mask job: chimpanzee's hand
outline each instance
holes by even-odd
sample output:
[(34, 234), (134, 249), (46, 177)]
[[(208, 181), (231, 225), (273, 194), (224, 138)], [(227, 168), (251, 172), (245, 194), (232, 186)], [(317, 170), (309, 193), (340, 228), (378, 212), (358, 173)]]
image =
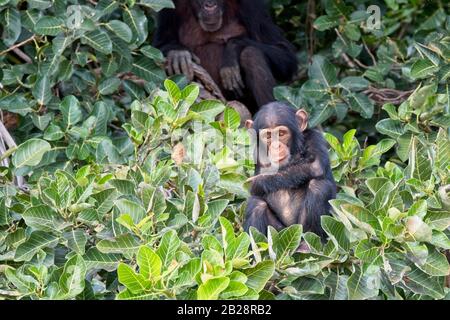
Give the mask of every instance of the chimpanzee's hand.
[(264, 174), (260, 174), (252, 177), (248, 179), (247, 178), (247, 182), (251, 182), (251, 184), (250, 193), (255, 196), (263, 196), (268, 193), (270, 193), (270, 190), (268, 190), (268, 185), (269, 187), (268, 181), (267, 181), (270, 176), (271, 175)]
[(242, 79), (241, 74), (240, 68), (238, 64), (231, 66), (225, 66), (220, 69), (220, 75), (223, 87), (228, 91), (232, 91), (239, 97), (243, 96), (243, 91), (241, 90), (245, 88), (245, 86)]
[(193, 61), (199, 64), (200, 62), (199, 58), (190, 52), (186, 50), (170, 50), (167, 55), (167, 70), (169, 75), (180, 74), (184, 74), (191, 81), (194, 77), (193, 64), (192, 66)]

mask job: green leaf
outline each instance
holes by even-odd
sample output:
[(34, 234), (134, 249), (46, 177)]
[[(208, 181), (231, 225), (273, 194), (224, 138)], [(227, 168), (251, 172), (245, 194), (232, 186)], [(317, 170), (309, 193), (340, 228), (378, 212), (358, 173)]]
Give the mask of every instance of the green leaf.
[(301, 108), (302, 104), (302, 96), (300, 91), (298, 88), (294, 88), (286, 86), (276, 86), (273, 91), (275, 98), (279, 101), (285, 101), (292, 105), (293, 107), (297, 108)]
[(408, 288), (415, 293), (420, 294), (426, 295), (432, 297), (436, 299), (443, 299), (444, 295), (443, 281), (438, 277), (431, 277), (426, 273), (415, 267), (412, 268), (414, 269), (406, 274), (408, 281), (404, 281), (404, 285)]
[(63, 31), (64, 23), (64, 21), (57, 17), (45, 16), (38, 20), (38, 21), (35, 25), (34, 29), (37, 34), (44, 35), (55, 36), (59, 34), (59, 33)]
[(274, 241), (274, 247), (277, 257), (277, 261), (283, 261), (287, 256), (291, 256), (294, 251), (299, 247), (301, 239), (302, 233), (302, 225), (292, 225), (287, 228), (281, 231), (280, 232), (277, 237)]
[(110, 188), (101, 191), (97, 193), (92, 196), (97, 202), (96, 203), (96, 209), (99, 215), (102, 216), (109, 212), (112, 208), (114, 205), (115, 200), (120, 196), (115, 188)]
[(259, 293), (263, 289), (267, 282), (272, 276), (275, 270), (275, 265), (273, 261), (262, 261), (254, 267), (242, 270), (242, 272), (248, 277), (246, 284), (248, 287), (254, 290)]
[(427, 20), (420, 25), (419, 29), (426, 30), (435, 30), (441, 26), (445, 20), (446, 19), (446, 15), (445, 11), (443, 7), (438, 7), (440, 8), (433, 13), (433, 14), (429, 15)]
[(139, 250), (137, 256), (137, 263), (139, 267), (140, 273), (146, 280), (155, 280), (159, 278), (161, 274), (162, 264), (163, 266), (160, 256), (147, 246), (142, 246)]
[(132, 64), (132, 71), (139, 77), (147, 81), (158, 84), (164, 81), (165, 75), (163, 70), (157, 65), (156, 65), (154, 61), (144, 56), (139, 56)]
[(228, 286), (231, 280), (227, 277), (219, 277), (217, 278), (213, 278), (208, 280), (204, 283), (200, 285), (197, 291), (197, 299), (200, 300), (217, 300), (221, 292), (223, 292)]
[(108, 78), (103, 80), (99, 85), (98, 90), (101, 95), (107, 95), (115, 93), (119, 87), (121, 83), (120, 79), (113, 77), (115, 78)]
[(417, 264), (415, 265), (430, 276), (448, 276), (450, 273), (450, 266), (445, 255), (440, 253), (436, 250), (432, 250), (428, 255), (425, 264), (421, 265)]
[(14, 260), (17, 261), (28, 261), (40, 250), (49, 247), (54, 247), (58, 243), (59, 239), (58, 237), (54, 235), (47, 232), (41, 231), (34, 231), (26, 241), (18, 246), (15, 253)]
[(229, 220), (224, 217), (219, 217), (219, 221), (221, 226), (221, 230), (223, 246), (227, 248), (232, 241), (236, 238), (234, 234), (234, 230), (233, 226)]
[(334, 218), (330, 216), (321, 216), (322, 226), (324, 230), (330, 237), (330, 238), (335, 245), (341, 247), (345, 251), (349, 250), (350, 246), (350, 242), (346, 234), (346, 230), (344, 224), (338, 221)]
[(175, 8), (174, 4), (172, 0), (140, 0), (139, 4), (146, 6), (150, 8), (156, 12), (158, 12), (163, 9), (166, 8)]
[(365, 78), (361, 77), (351, 76), (350, 76), (343, 78), (340, 82), (340, 86), (350, 91), (357, 91), (366, 89), (369, 85), (370, 83)]
[(439, 79), (440, 83), (444, 83), (446, 82), (448, 83), (450, 79), (450, 64), (447, 64), (440, 68), (438, 75), (439, 75)]
[(323, 294), (325, 289), (324, 286), (320, 280), (307, 277), (301, 277), (292, 282), (292, 286), (296, 289), (297, 292), (305, 294)]
[(378, 294), (379, 288), (379, 284), (375, 283), (380, 280), (379, 279), (368, 274), (363, 272), (362, 267), (356, 267), (354, 272), (349, 278), (347, 283), (348, 289), (348, 298), (351, 300), (361, 300), (368, 299), (374, 297)]
[(236, 281), (230, 281), (230, 282), (228, 286), (220, 295), (221, 299), (226, 299), (239, 297), (247, 293), (248, 289), (248, 288), (244, 283)]
[(155, 293), (149, 292), (151, 293), (144, 292), (134, 293), (127, 289), (125, 290), (120, 292), (116, 297), (118, 300), (151, 300), (155, 299)]
[(29, 292), (33, 292), (37, 286), (36, 280), (31, 276), (23, 274), (20, 270), (16, 270), (11, 267), (10, 267), (5, 270), (5, 275), (8, 281), (14, 285), (19, 291), (28, 293)]
[(333, 17), (326, 15), (324, 16), (322, 16), (316, 19), (313, 24), (314, 28), (320, 31), (323, 31), (328, 30), (339, 25), (339, 17)]
[(32, 93), (34, 97), (40, 105), (45, 105), (49, 103), (52, 98), (52, 96), (49, 77), (46, 75), (42, 75), (44, 76), (39, 76), (36, 81), (32, 90)]
[(449, 227), (450, 227), (450, 212), (448, 211), (432, 211), (434, 212), (429, 212), (429, 214), (427, 217), (427, 224), (432, 228), (438, 230), (443, 231)]
[(369, 263), (367, 264), (371, 264), (374, 263), (375, 259), (380, 256), (380, 248), (377, 247), (368, 240), (364, 238), (357, 246), (355, 250), (355, 256), (363, 261)]
[(68, 129), (82, 120), (82, 110), (80, 106), (80, 104), (78, 100), (75, 96), (71, 95), (69, 95), (64, 98), (60, 105), (60, 109), (63, 116), (63, 122), (66, 129)]
[(133, 201), (126, 199), (120, 199), (115, 202), (115, 204), (119, 210), (121, 214), (128, 214), (132, 217), (134, 224), (138, 224), (146, 215), (146, 212), (144, 208), (139, 204)]
[(28, 8), (33, 9), (38, 9), (43, 10), (47, 9), (52, 6), (52, 2), (48, 0), (29, 0), (27, 1), (28, 5)]
[(174, 105), (176, 105), (180, 99), (181, 97), (181, 93), (180, 89), (177, 85), (176, 83), (169, 79), (166, 79), (164, 82), (164, 87), (168, 93)]
[(334, 86), (338, 83), (337, 76), (337, 71), (334, 65), (329, 62), (326, 58), (320, 55), (316, 55), (313, 57), (313, 61), (309, 69), (309, 75), (311, 79), (318, 80), (322, 84), (328, 88)]
[(148, 21), (146, 16), (143, 11), (136, 7), (129, 9), (128, 7), (124, 7), (123, 16), (123, 22), (128, 25), (131, 29), (133, 33), (133, 37), (132, 41), (140, 44), (144, 42), (147, 38), (148, 34), (148, 26), (147, 28)]
[(191, 111), (197, 113), (202, 116), (205, 120), (210, 122), (214, 121), (215, 117), (224, 111), (225, 107), (222, 102), (213, 100), (204, 100), (192, 106)]
[(327, 277), (325, 280), (325, 285), (330, 288), (331, 292), (330, 295), (330, 299), (333, 300), (347, 300), (348, 298), (348, 291), (347, 284), (349, 276), (345, 275), (338, 274), (333, 272), (331, 272)]
[(388, 119), (383, 119), (376, 124), (376, 129), (381, 133), (389, 136), (393, 138), (397, 138), (401, 136), (405, 131), (400, 121), (396, 120)]
[(83, 257), (86, 264), (87, 270), (94, 269), (103, 269), (110, 272), (115, 271), (122, 257), (120, 254), (107, 254), (100, 252), (96, 247), (91, 247), (86, 253)]
[(374, 110), (374, 103), (365, 95), (361, 93), (350, 93), (348, 96), (349, 102), (351, 109), (360, 113), (363, 118), (369, 119), (372, 117)]
[(347, 37), (351, 40), (355, 41), (359, 41), (361, 37), (361, 33), (359, 28), (356, 24), (352, 24), (348, 23), (344, 26), (344, 32)]
[(118, 20), (110, 20), (106, 25), (106, 27), (116, 34), (117, 36), (123, 40), (128, 43), (132, 41), (133, 34), (129, 26), (123, 22)]
[(80, 230), (72, 230), (63, 234), (63, 238), (67, 240), (67, 247), (69, 248), (78, 254), (83, 255), (85, 252), (85, 247), (88, 239), (84, 231)]
[(228, 244), (226, 248), (226, 252), (225, 254), (227, 258), (227, 260), (234, 262), (235, 261), (232, 260), (246, 257), (250, 243), (250, 238), (248, 234), (246, 233), (242, 233), (237, 237), (231, 240)]
[(86, 44), (90, 46), (94, 49), (104, 54), (110, 54), (112, 51), (112, 43), (107, 33), (100, 29), (95, 29), (97, 30), (86, 33), (81, 37), (82, 41), (82, 43)]
[[(149, 45), (147, 45), (140, 48), (141, 53), (150, 58), (153, 60), (160, 62), (164, 61), (164, 56), (160, 50)], [(199, 87), (197, 86), (196, 86), (197, 88)]]
[(23, 218), (28, 226), (33, 228), (37, 230), (50, 231), (54, 231), (56, 228), (55, 223), (55, 219), (60, 215), (56, 211), (49, 207), (45, 205), (40, 205), (38, 206), (34, 206), (27, 209), (22, 215)]
[(151, 284), (150, 280), (146, 280), (143, 275), (137, 273), (129, 266), (125, 264), (120, 263), (117, 270), (118, 278), (119, 282), (123, 284), (127, 289), (136, 294), (144, 292), (149, 288)]
[(44, 154), (51, 149), (51, 145), (44, 140), (38, 139), (30, 139), (20, 145), (19, 145), (17, 149), (13, 155), (12, 160), (13, 165), (17, 168), (20, 168), (24, 166), (35, 166), (39, 164)]
[(433, 62), (428, 59), (422, 59), (418, 60), (412, 65), (410, 73), (411, 77), (415, 79), (419, 79), (427, 77), (438, 71), (438, 67), (437, 66), (433, 64)]
[(65, 263), (63, 272), (59, 280), (59, 285), (63, 293), (63, 299), (70, 299), (83, 292), (85, 285), (86, 267), (85, 263), (83, 259), (80, 255), (76, 255), (71, 258)]
[(134, 253), (139, 250), (140, 245), (138, 241), (130, 234), (124, 234), (119, 236), (112, 240), (102, 240), (97, 243), (97, 247), (101, 253)]
[(9, 210), (6, 205), (6, 199), (5, 197), (1, 199), (0, 200), (0, 226), (8, 225), (10, 216), (9, 214)]
[(4, 9), (0, 16), (0, 21), (2, 21), (3, 28), (3, 32), (1, 38), (2, 42), (7, 46), (12, 46), (18, 39), (21, 33), (22, 26), (21, 25), (21, 19), (20, 12), (13, 6), (7, 6), (5, 10)]
[(436, 92), (436, 85), (432, 84), (431, 85), (427, 85), (422, 87), (420, 87), (414, 91), (408, 99), (409, 101), (410, 107), (413, 109), (417, 109), (422, 107), (425, 103), (428, 98)]
[(228, 107), (225, 109), (224, 116), (224, 122), (227, 127), (233, 130), (235, 130), (239, 127), (240, 123), (240, 116), (238, 112), (235, 109)]
[(179, 247), (181, 243), (180, 239), (179, 239), (175, 230), (170, 230), (163, 234), (159, 247), (156, 252), (159, 257), (161, 258), (163, 266), (168, 267), (174, 258), (175, 254)]

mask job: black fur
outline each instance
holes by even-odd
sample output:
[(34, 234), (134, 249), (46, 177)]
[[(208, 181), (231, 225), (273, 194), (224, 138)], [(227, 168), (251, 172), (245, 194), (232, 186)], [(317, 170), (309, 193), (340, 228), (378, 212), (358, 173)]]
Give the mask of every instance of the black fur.
[[(264, 1), (258, 0), (237, 0), (238, 7), (236, 17), (246, 30), (247, 34), (229, 39), (224, 47), (223, 52), (219, 57), (213, 55), (209, 57), (212, 63), (221, 67), (232, 66), (239, 63), (247, 91), (242, 96), (238, 96), (233, 92), (225, 92), (226, 98), (230, 100), (238, 99), (245, 103), (251, 110), (255, 108), (254, 104), (258, 107), (274, 100), (272, 91), (277, 81), (289, 81), (297, 71), (297, 60), (294, 46), (284, 37), (280, 28), (276, 26), (270, 16)], [(188, 4), (190, 0), (175, 0), (175, 7), (186, 8), (181, 11), (174, 9), (163, 9), (158, 13), (157, 22), (157, 28), (153, 40), (153, 46), (160, 49), (165, 55), (172, 50), (191, 50), (180, 43), (178, 31), (189, 14), (194, 14)], [(223, 91), (228, 91), (221, 86), (216, 72), (207, 69)], [(201, 65), (211, 65), (205, 62), (202, 58)], [(252, 49), (247, 54), (243, 54), (247, 48)], [(227, 2), (224, 9), (227, 10)]]
[(282, 31), (272, 20), (265, 4), (260, 0), (241, 0), (240, 5), (239, 18), (245, 26), (249, 34), (248, 38), (244, 39), (243, 46), (254, 46), (262, 50), (267, 58), (276, 78), (281, 81), (290, 80), (297, 70), (297, 60), (294, 47), (283, 35)]
[[(307, 129), (301, 133), (296, 116), (296, 110), (284, 104), (276, 102), (263, 106), (255, 116), (253, 127), (256, 131), (257, 138), (261, 129), (283, 125), (290, 129), (292, 136), (290, 153), (291, 158), (287, 165), (279, 169), (278, 173), (271, 175), (260, 175), (253, 181), (251, 189), (251, 196), (248, 202), (244, 227), (247, 232), (251, 225), (266, 234), (268, 225), (272, 225), (275, 229), (280, 229), (290, 224), (303, 222), (304, 231), (312, 231), (324, 238), (325, 234), (320, 226), (320, 215), (329, 214), (331, 208), (328, 201), (334, 198), (336, 193), (336, 187), (330, 165), (326, 142), (321, 133), (314, 129)], [(286, 191), (285, 195), (289, 194), (288, 208), (280, 203), (276, 195), (281, 191)], [(260, 174), (261, 167), (257, 159), (255, 174)]]

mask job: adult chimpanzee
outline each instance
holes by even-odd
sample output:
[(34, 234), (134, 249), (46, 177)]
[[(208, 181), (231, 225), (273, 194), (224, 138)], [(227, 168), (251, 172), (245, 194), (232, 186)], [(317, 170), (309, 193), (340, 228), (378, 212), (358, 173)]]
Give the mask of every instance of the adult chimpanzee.
[(277, 80), (284, 81), (289, 80), (297, 70), (297, 62), (293, 46), (284, 38), (280, 29), (274, 24), (269, 15), (262, 0), (175, 0), (175, 9), (163, 9), (158, 15), (158, 23), (153, 45), (161, 50), (167, 58), (167, 70), (169, 74), (184, 74), (191, 80), (193, 76), (192, 61), (200, 63), (225, 92), (227, 99), (241, 98), (251, 94), (253, 101), (259, 106), (274, 100), (272, 92)]
[(248, 231), (249, 227), (253, 226), (261, 232), (266, 234), (269, 224), (275, 228), (280, 229), (293, 224), (302, 224), (305, 231), (313, 231), (324, 239), (325, 235), (320, 224), (320, 216), (329, 213), (330, 209), (329, 200), (334, 198), (336, 193), (336, 187), (331, 170), (326, 143), (320, 132), (314, 129), (307, 129), (308, 121), (308, 114), (303, 110), (296, 110), (282, 103), (274, 102), (262, 107), (252, 120), (247, 121), (246, 126), (255, 130), (258, 145), (257, 152), (257, 160), (255, 176), (251, 178), (251, 196), (248, 202), (244, 228)]

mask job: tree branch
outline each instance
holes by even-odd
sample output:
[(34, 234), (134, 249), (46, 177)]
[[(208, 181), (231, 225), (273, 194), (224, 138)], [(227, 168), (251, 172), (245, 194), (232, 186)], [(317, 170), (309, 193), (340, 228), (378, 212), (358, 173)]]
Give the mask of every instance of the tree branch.
[(34, 35), (29, 38), (21, 42), (16, 44), (1, 52), (0, 51), (0, 56), (4, 55), (10, 51), (12, 51), (22, 46), (35, 39), (35, 35)]

